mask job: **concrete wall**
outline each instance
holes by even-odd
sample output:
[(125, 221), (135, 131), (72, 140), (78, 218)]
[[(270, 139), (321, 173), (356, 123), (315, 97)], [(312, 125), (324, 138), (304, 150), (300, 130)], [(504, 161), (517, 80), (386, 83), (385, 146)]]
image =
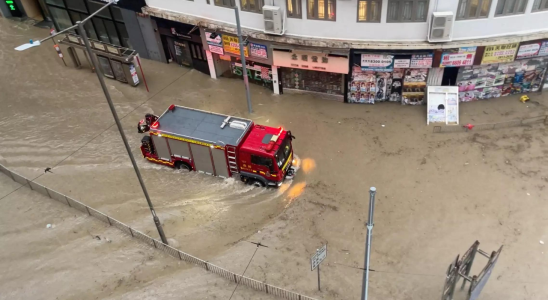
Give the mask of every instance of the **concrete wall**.
[[(343, 1), (337, 0), (336, 22), (328, 21), (308, 20), (306, 16), (306, 0), (302, 0), (303, 15), (302, 19), (287, 18), (287, 36), (302, 37), (313, 37), (331, 39), (340, 39), (364, 41), (425, 41), (428, 31), (428, 22), (410, 23), (386, 23), (386, 17), (388, 0), (383, 0), (380, 23), (357, 23), (357, 0)], [(548, 30), (548, 11), (535, 13), (530, 13), (534, 0), (529, 0), (526, 13), (514, 16), (494, 18), (494, 14), (497, 0), (493, 1), (488, 19), (456, 21), (454, 25), (454, 40), (461, 40), (538, 32)], [(215, 6), (213, 0), (208, 4), (203, 0), (147, 0), (147, 6), (223, 22), (230, 24), (236, 24), (233, 10), (227, 8)], [(259, 30), (264, 28), (262, 15), (257, 13), (241, 12), (242, 27)], [(430, 0), (429, 6), (430, 16), (437, 4), (437, 11), (452, 11), (456, 13), (459, 0)], [(285, 11), (285, 0), (264, 0), (267, 5), (281, 6)], [(235, 0), (237, 5), (241, 5), (239, 0)]]

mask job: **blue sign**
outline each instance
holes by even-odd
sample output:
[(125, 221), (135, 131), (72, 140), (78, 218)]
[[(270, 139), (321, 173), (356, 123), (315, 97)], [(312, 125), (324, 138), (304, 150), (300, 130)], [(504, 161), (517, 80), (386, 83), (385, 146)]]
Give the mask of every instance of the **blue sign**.
[(250, 43), (250, 52), (251, 56), (264, 59), (267, 59), (268, 57), (267, 47), (265, 45), (253, 43)]

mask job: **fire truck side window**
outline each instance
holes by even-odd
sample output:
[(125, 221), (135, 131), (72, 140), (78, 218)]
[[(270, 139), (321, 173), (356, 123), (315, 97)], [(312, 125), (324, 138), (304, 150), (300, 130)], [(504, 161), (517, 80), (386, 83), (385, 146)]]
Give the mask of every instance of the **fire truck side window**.
[(251, 155), (251, 160), (252, 164), (264, 166), (269, 167), (267, 168), (272, 169), (272, 160), (273, 159), (264, 157), (253, 155)]

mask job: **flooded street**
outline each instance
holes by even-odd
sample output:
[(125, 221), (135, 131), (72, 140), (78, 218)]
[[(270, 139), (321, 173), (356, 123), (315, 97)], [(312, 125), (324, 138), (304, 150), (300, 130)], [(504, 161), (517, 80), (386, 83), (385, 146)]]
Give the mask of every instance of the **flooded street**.
[[(240, 274), (249, 265), (245, 276), (321, 299), (356, 299), (360, 296), (369, 188), (376, 185), (378, 191), (372, 252), (371, 299), (439, 299), (448, 264), (477, 240), (486, 253), (505, 245), (501, 258), (482, 295), (483, 300), (548, 298), (548, 249), (538, 241), (548, 242), (547, 196), (548, 172), (548, 132), (543, 124), (489, 131), (436, 134), (426, 124), (426, 108), (387, 103), (376, 105), (350, 105), (308, 94), (273, 95), (261, 86), (251, 85), (254, 114), (248, 114), (242, 80), (221, 78), (214, 80), (196, 70), (144, 60), (143, 67), (151, 93), (142, 85), (134, 88), (107, 78), (106, 82), (152, 200), (171, 246)], [(64, 67), (50, 43), (20, 53), (12, 50), (16, 46), (47, 35), (49, 31), (0, 18), (0, 74), (3, 79), (0, 96), (0, 163), (43, 185), (67, 195), (157, 238), (158, 234), (146, 202), (97, 79), (87, 68)], [(295, 180), (287, 181), (277, 190), (247, 186), (238, 180), (217, 178), (154, 164), (143, 159), (139, 149), (142, 134), (137, 133), (136, 123), (147, 113), (159, 114), (173, 104), (251, 119), (259, 124), (284, 127), (297, 136), (292, 145), (301, 162)], [(152, 263), (139, 266), (139, 272), (151, 280), (137, 281), (112, 294), (92, 294), (101, 299), (138, 299), (135, 285), (145, 299), (227, 299), (221, 280), (198, 276), (215, 276), (200, 271), (188, 272), (173, 267), (163, 268), (169, 258), (155, 256)], [(47, 199), (29, 214), (18, 213), (19, 218), (1, 218), (3, 228), (16, 228), (28, 238), (14, 240), (16, 250), (36, 247), (30, 255), (58, 248), (69, 263), (59, 265), (56, 271), (66, 285), (76, 284), (66, 277), (80, 274), (70, 266), (83, 254), (118, 261), (104, 249), (98, 250), (82, 240), (61, 240), (61, 244), (36, 243), (46, 225), (32, 220), (62, 215), (78, 224), (79, 232), (88, 228), (76, 212), (65, 207), (50, 209)], [(548, 113), (547, 94), (530, 96), (539, 105), (521, 104), (515, 96), (460, 105), (461, 124), (491, 123)], [(27, 299), (22, 286), (31, 281), (39, 282), (51, 274), (46, 271), (21, 275), (25, 282), (0, 280), (0, 289), (14, 290), (8, 299)], [(317, 291), (316, 273), (310, 271), (310, 255), (327, 242), (329, 255), (322, 265), (322, 292)], [(5, 217), (10, 209), (18, 210), (17, 199), (32, 191), (18, 191), (0, 201), (12, 203), (1, 210)], [(125, 257), (127, 266), (145, 259), (153, 250), (135, 242), (141, 253)], [(25, 259), (12, 251), (3, 256), (5, 270)], [(195, 286), (195, 294), (170, 294), (186, 285)], [(0, 195), (6, 195), (16, 188), (5, 178)], [(485, 261), (479, 258), (472, 272), (477, 274)], [(264, 243), (249, 263), (256, 246), (249, 242)], [(263, 299), (251, 292), (240, 299)], [(77, 251), (62, 247), (65, 243), (82, 247)], [(101, 272), (90, 272), (89, 281), (101, 277)], [(47, 285), (37, 285), (36, 293), (50, 289)], [(41, 259), (56, 259), (55, 250)], [(220, 285), (199, 286), (217, 280)], [(123, 242), (129, 252), (134, 244)], [(74, 288), (74, 296), (86, 290)], [(44, 295), (62, 296), (50, 291)], [(4, 248), (9, 240), (1, 239)], [(67, 222), (66, 228), (77, 226)], [(17, 220), (27, 225), (19, 227)]]

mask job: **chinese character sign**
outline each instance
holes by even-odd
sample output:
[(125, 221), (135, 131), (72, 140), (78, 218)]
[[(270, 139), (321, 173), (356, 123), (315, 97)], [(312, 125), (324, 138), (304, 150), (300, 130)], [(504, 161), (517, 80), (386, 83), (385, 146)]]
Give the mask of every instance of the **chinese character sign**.
[(515, 61), (514, 60), (518, 47), (519, 43), (510, 43), (512, 44), (507, 44), (491, 46), (485, 46), (485, 50), (481, 64), (485, 64), (502, 63)]
[(220, 34), (216, 34), (215, 38), (211, 38), (212, 33), (208, 32), (205, 32), (206, 39), (210, 52), (219, 54), (220, 55), (224, 55), (224, 50), (222, 46), (222, 37)]
[(548, 56), (548, 41), (544, 41), (546, 42), (543, 42), (538, 53), (538, 56)]
[(443, 52), (440, 64), (440, 67), (452, 67), (469, 66), (473, 65), (474, 60), (477, 47), (464, 47), (453, 50), (447, 51), (448, 52)]
[(251, 56), (254, 57), (265, 59), (269, 58), (268, 57), (267, 47), (265, 45), (253, 43), (250, 43), (250, 48)]
[(394, 55), (370, 54), (361, 54), (361, 66), (362, 70), (379, 71), (393, 71), (394, 65)]
[(524, 58), (535, 57), (538, 55), (541, 45), (541, 43), (532, 43), (534, 44), (521, 45), (519, 48), (516, 58)]
[[(237, 54), (235, 55), (240, 55), (240, 48), (239, 41), (238, 37), (223, 35), (222, 38), (224, 51), (228, 53)], [(249, 57), (248, 48), (244, 47), (244, 53), (245, 57)]]
[(430, 53), (426, 54), (416, 54), (411, 56), (410, 67), (411, 68), (431, 68), (433, 60), (433, 53)]

